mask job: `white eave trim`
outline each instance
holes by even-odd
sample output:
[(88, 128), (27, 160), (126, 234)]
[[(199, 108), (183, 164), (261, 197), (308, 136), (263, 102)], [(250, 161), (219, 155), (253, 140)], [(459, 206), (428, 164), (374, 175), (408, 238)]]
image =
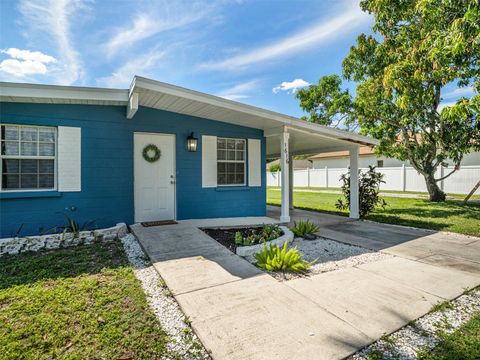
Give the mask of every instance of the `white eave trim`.
[(203, 103), (246, 114), (270, 119), (278, 122), (278, 128), (280, 129), (286, 126), (286, 128), (301, 129), (348, 142), (354, 142), (359, 144), (372, 146), (378, 144), (377, 140), (368, 137), (345, 131), (330, 128), (326, 126), (308, 122), (297, 118), (272, 111), (241, 103), (188, 89), (139, 76), (135, 76), (131, 84), (130, 91), (131, 95), (135, 89), (143, 89), (161, 93)]
[(52, 99), (78, 101), (89, 101), (123, 103), (127, 106), (128, 100), (128, 90), (84, 87), (61, 86), (55, 85), (28, 84), (18, 83), (0, 82), (0, 96), (4, 101), (8, 101), (8, 98), (41, 99)]

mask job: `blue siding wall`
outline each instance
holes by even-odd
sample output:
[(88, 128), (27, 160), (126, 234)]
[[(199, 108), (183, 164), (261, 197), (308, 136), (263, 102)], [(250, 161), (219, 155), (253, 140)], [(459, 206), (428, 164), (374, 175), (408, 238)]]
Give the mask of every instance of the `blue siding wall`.
[[(46, 229), (65, 224), (65, 209), (73, 206), (78, 209), (72, 215), (80, 223), (95, 219), (99, 227), (111, 226), (119, 222), (134, 223), (133, 156), (133, 132), (152, 132), (176, 134), (177, 204), (177, 219), (249, 216), (264, 216), (266, 212), (265, 145), (263, 131), (185, 115), (141, 107), (133, 119), (128, 120), (125, 116), (126, 108), (118, 106), (64, 105), (1, 103), (1, 123), (53, 126), (73, 126), (82, 128), (82, 192), (37, 192), (2, 194), (0, 202), (0, 237), (10, 237), (23, 224), (21, 235), (38, 234), (40, 226)], [(262, 187), (201, 188), (201, 135), (212, 135), (224, 137), (262, 139)], [(186, 138), (192, 131), (199, 140), (198, 152), (186, 151)]]

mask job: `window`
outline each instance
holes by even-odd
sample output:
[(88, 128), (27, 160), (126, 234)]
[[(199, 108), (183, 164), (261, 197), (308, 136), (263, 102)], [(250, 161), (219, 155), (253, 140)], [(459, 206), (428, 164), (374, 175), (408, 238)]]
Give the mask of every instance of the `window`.
[(377, 167), (380, 168), (384, 167), (384, 161), (382, 160), (377, 160)]
[(245, 185), (245, 151), (246, 143), (244, 139), (237, 139), (217, 138), (217, 185)]
[(1, 150), (0, 154), (1, 164), (1, 174), (0, 181), (2, 190), (22, 190), (55, 189), (55, 173), (56, 135), (56, 128), (50, 127), (23, 126), (11, 125), (1, 125)]

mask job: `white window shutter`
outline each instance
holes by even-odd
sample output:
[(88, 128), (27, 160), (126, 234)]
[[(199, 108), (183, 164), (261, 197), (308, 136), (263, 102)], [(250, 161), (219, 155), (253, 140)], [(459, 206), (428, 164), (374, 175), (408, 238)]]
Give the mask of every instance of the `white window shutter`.
[(202, 187), (217, 187), (217, 137), (215, 136), (202, 135)]
[(261, 140), (257, 139), (248, 139), (248, 184), (252, 187), (256, 187), (261, 186)]
[(68, 127), (60, 126), (58, 129), (58, 145), (57, 149), (58, 153), (57, 157), (58, 161), (58, 191), (65, 192), (74, 192), (81, 191), (81, 128), (77, 127)]

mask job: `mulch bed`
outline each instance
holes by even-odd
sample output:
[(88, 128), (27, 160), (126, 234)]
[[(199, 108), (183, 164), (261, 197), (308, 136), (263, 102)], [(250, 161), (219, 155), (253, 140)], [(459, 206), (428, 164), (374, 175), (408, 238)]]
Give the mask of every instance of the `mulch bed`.
[(253, 230), (257, 232), (262, 231), (262, 227), (248, 227), (246, 228), (230, 228), (226, 229), (218, 228), (206, 228), (202, 229), (205, 233), (234, 253), (236, 253), (237, 246), (235, 243), (235, 232), (241, 232), (243, 237), (250, 235)]

